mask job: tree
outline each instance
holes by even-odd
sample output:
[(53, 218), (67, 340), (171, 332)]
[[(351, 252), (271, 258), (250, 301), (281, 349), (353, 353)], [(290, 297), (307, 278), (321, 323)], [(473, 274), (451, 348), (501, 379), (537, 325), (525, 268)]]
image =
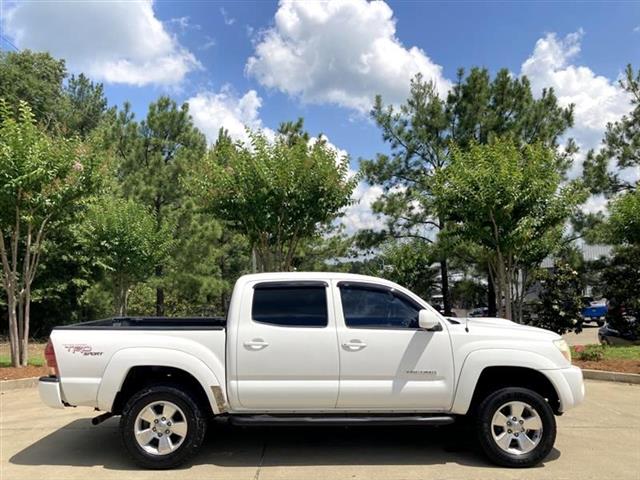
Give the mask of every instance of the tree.
[(384, 245), (380, 254), (376, 259), (380, 266), (375, 275), (388, 279), (409, 289), (427, 300), (436, 290), (438, 271), (431, 266), (436, 262), (437, 258), (432, 245), (415, 239), (401, 242), (390, 242)]
[[(609, 197), (618, 193), (637, 189), (640, 178), (640, 71), (634, 73), (632, 66), (628, 65), (625, 74), (625, 78), (620, 81), (621, 86), (628, 92), (632, 107), (632, 111), (613, 124), (608, 124), (602, 148), (597, 152), (592, 150), (588, 154), (584, 164), (584, 180), (593, 193), (603, 193)], [(610, 163), (615, 163), (616, 167), (612, 173), (609, 168)], [(626, 177), (620, 174), (625, 171), (632, 174)]]
[(96, 157), (90, 147), (76, 139), (64, 139), (50, 136), (35, 125), (35, 118), (29, 106), (24, 102), (20, 102), (16, 119), (11, 108), (5, 101), (0, 99), (0, 256), (2, 263), (2, 283), (6, 294), (9, 313), (9, 332), (13, 366), (27, 365), (27, 350), (29, 333), (32, 284), (37, 273), (44, 242), (50, 229), (75, 210), (78, 204), (95, 186)]
[[(624, 77), (619, 83), (628, 92), (632, 110), (617, 122), (608, 124), (602, 147), (598, 152), (590, 151), (584, 163), (584, 179), (592, 193), (601, 193), (609, 198), (608, 206), (610, 214), (608, 218), (589, 216), (585, 216), (582, 227), (591, 240), (605, 241), (614, 245), (613, 255), (610, 260), (597, 262), (594, 266), (598, 274), (597, 285), (601, 294), (610, 301), (607, 322), (620, 331), (635, 329), (636, 334), (640, 334), (640, 295), (638, 287), (640, 283), (640, 194), (638, 188), (640, 180), (640, 72), (634, 72), (632, 66), (628, 65)], [(611, 164), (615, 164), (615, 169), (610, 168)], [(635, 322), (630, 322), (630, 318), (635, 318)]]
[[(125, 197), (134, 199), (152, 210), (156, 221), (156, 228), (158, 232), (169, 228), (172, 236), (191, 233), (178, 230), (176, 225), (187, 220), (179, 218), (186, 213), (184, 209), (186, 192), (181, 177), (192, 165), (200, 161), (206, 150), (206, 141), (204, 135), (194, 126), (186, 103), (179, 107), (174, 101), (167, 97), (161, 97), (158, 101), (150, 105), (146, 119), (139, 123), (135, 121), (127, 104), (113, 123), (111, 140), (119, 158), (119, 175)], [(165, 288), (167, 281), (167, 269), (163, 262), (155, 266), (156, 298), (156, 315), (165, 315)]]
[[(463, 70), (459, 70), (457, 81), (445, 100), (440, 97), (433, 84), (426, 81), (419, 75), (412, 80), (408, 99), (401, 107), (385, 106), (381, 97), (377, 96), (372, 115), (391, 151), (390, 155), (379, 154), (376, 159), (361, 162), (362, 173), (369, 183), (383, 186), (383, 195), (373, 206), (374, 211), (387, 216), (386, 228), (378, 235), (366, 235), (368, 243), (383, 241), (387, 238), (414, 238), (429, 243), (436, 241), (437, 233), (446, 229), (448, 219), (446, 211), (438, 210), (431, 187), (431, 178), (451, 162), (451, 145), (456, 144), (463, 148), (472, 143), (485, 144), (497, 136), (508, 136), (518, 144), (541, 142), (554, 149), (558, 139), (572, 124), (572, 106), (561, 109), (552, 90), (544, 90), (538, 99), (534, 98), (527, 77), (513, 77), (506, 69), (500, 70), (492, 81), (486, 69), (473, 68), (466, 78)], [(447, 258), (449, 254), (445, 248), (440, 248), (441, 285), (445, 312), (450, 313)], [(568, 154), (574, 150), (575, 145), (571, 141), (566, 148)]]
[(58, 117), (63, 97), (62, 83), (66, 75), (65, 61), (57, 60), (47, 53), (39, 53), (24, 50), (19, 52), (0, 52), (0, 98), (4, 98), (7, 103), (17, 115), (20, 102), (26, 102), (31, 107), (33, 120), (44, 125), (51, 130), (58, 126)]
[(246, 236), (257, 257), (258, 267), (260, 271), (290, 270), (298, 247), (305, 241), (315, 236), (322, 227), (331, 223), (349, 203), (356, 180), (348, 177), (348, 158), (338, 158), (337, 152), (328, 146), (322, 138), (314, 142), (309, 142), (304, 134), (279, 134), (270, 142), (262, 132), (250, 132), (250, 145), (239, 145), (210, 152), (203, 167), (196, 170), (191, 181), (196, 186), (206, 208), (238, 232)]
[(542, 288), (539, 304), (536, 309), (536, 316), (532, 318), (531, 324), (541, 328), (553, 331), (561, 335), (574, 329), (578, 334), (581, 330), (583, 301), (581, 293), (582, 287), (579, 277), (578, 272), (565, 262), (556, 262), (552, 272), (540, 272), (539, 277)]
[(488, 258), (491, 275), (497, 285), (500, 313), (508, 319), (512, 318), (512, 302), (518, 271), (537, 264), (560, 244), (564, 223), (584, 197), (580, 183), (572, 182), (562, 186), (563, 179), (561, 161), (554, 150), (540, 143), (520, 147), (513, 140), (496, 139), (486, 145), (471, 144), (468, 150), (454, 149), (450, 165), (438, 172), (433, 183), (434, 192), (440, 209), (450, 212), (451, 228), (448, 234), (450, 240), (475, 244), (483, 250)]
[[(610, 216), (604, 223), (602, 227), (602, 236), (614, 245), (613, 256), (609, 261), (597, 262), (596, 266), (599, 276), (597, 283), (603, 296), (609, 300), (609, 310), (607, 316), (608, 323), (618, 330), (628, 330), (635, 329), (635, 334), (640, 334), (640, 264), (640, 190), (636, 189), (619, 196), (609, 203)], [(629, 322), (631, 318), (635, 318), (635, 322)]]
[(166, 259), (172, 240), (169, 232), (157, 229), (156, 218), (149, 208), (141, 205), (132, 200), (125, 200), (109, 195), (91, 205), (84, 221), (80, 228), (80, 235), (85, 248), (92, 256), (97, 265), (107, 273), (112, 288), (114, 309), (118, 316), (125, 316), (127, 312), (129, 294), (136, 283), (143, 281), (153, 274), (155, 266)]
[(76, 134), (84, 138), (98, 126), (104, 115), (107, 109), (107, 102), (102, 84), (93, 82), (82, 73), (78, 76), (72, 75), (64, 89), (64, 94), (60, 114), (61, 129), (63, 129), (65, 134), (72, 135)]
[(609, 242), (618, 245), (627, 245), (640, 244), (640, 190), (636, 190), (628, 192), (614, 199), (609, 205), (610, 216), (606, 224), (607, 235)]

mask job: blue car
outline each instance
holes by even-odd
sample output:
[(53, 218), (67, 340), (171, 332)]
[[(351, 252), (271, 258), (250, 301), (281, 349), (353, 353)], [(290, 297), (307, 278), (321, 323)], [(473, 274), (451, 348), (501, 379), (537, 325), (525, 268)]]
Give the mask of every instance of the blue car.
[(586, 302), (584, 302), (588, 305), (583, 308), (581, 313), (583, 318), (583, 322), (595, 322), (599, 326), (604, 326), (605, 320), (608, 310), (607, 304), (605, 300), (593, 301), (592, 299), (586, 298)]

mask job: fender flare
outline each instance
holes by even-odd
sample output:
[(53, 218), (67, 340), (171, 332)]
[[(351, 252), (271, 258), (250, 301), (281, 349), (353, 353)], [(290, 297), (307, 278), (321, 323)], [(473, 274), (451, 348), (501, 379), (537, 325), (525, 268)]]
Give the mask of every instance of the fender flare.
[(543, 370), (559, 369), (557, 365), (547, 358), (535, 352), (509, 349), (481, 349), (469, 353), (463, 362), (455, 391), (451, 413), (465, 415), (470, 406), (478, 381), (483, 370), (489, 367), (517, 367), (528, 368), (539, 372), (547, 377), (557, 391), (556, 387)]
[(160, 347), (134, 347), (121, 349), (113, 355), (103, 373), (97, 396), (97, 405), (100, 410), (111, 411), (116, 395), (120, 390), (130, 370), (135, 367), (144, 366), (170, 367), (180, 369), (193, 376), (198, 382), (207, 396), (213, 413), (217, 415), (226, 408), (225, 395), (220, 390), (223, 386), (212, 369), (201, 360), (193, 355), (179, 350)]

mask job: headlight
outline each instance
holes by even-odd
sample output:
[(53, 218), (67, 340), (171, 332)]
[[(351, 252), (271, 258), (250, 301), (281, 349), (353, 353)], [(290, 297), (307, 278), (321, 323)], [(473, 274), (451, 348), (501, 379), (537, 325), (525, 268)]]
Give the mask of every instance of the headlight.
[(554, 345), (558, 348), (562, 355), (566, 358), (569, 363), (571, 363), (571, 353), (570, 349), (568, 345), (564, 339), (558, 339), (553, 341)]

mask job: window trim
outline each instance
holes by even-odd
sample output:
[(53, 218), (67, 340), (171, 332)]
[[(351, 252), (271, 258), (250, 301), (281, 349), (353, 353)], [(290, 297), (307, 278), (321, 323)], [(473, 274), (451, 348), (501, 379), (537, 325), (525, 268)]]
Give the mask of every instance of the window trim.
[[(250, 318), (252, 322), (263, 325), (267, 325), (271, 327), (282, 328), (303, 328), (324, 329), (329, 327), (330, 323), (330, 313), (329, 296), (327, 292), (328, 283), (323, 281), (266, 281), (254, 285), (251, 299), (250, 312)], [(271, 323), (257, 320), (253, 316), (254, 312), (255, 290), (266, 290), (284, 288), (315, 288), (324, 288), (326, 313), (325, 319), (326, 323), (323, 325), (287, 325)]]
[(411, 331), (424, 331), (419, 327), (415, 328), (403, 327), (377, 326), (348, 326), (345, 313), (342, 296), (342, 287), (354, 287), (358, 289), (390, 293), (406, 301), (419, 310), (426, 309), (412, 298), (401, 291), (389, 286), (374, 283), (353, 281), (339, 281), (337, 285), (340, 296), (340, 305), (342, 316), (342, 318), (345, 328), (357, 330), (388, 330)]

